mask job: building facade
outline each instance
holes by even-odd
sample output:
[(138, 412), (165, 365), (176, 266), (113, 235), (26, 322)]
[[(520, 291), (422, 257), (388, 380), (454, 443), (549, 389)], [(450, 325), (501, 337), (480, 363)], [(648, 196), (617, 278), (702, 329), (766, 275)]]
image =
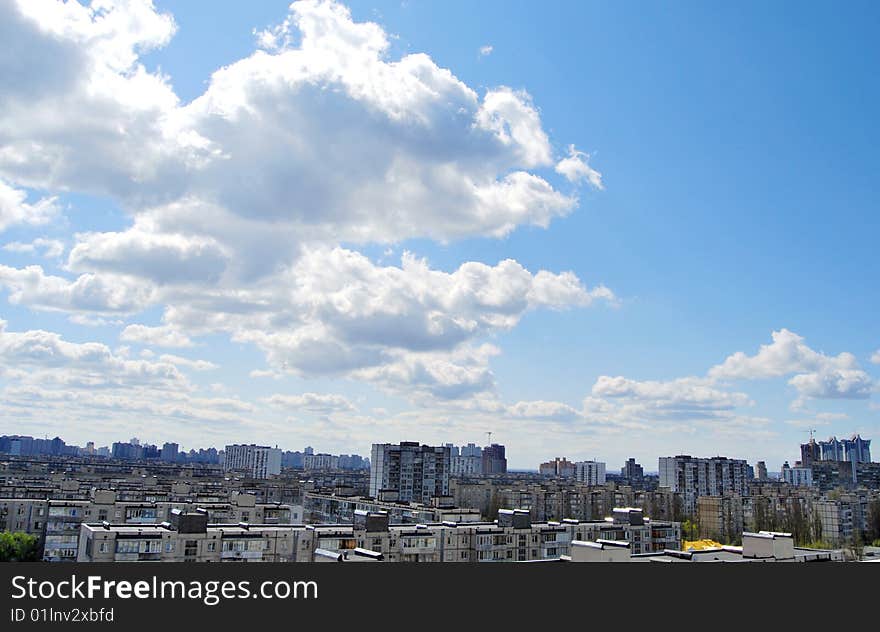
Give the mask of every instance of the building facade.
[(575, 479), (579, 482), (584, 483), (590, 486), (601, 486), (605, 484), (606, 480), (606, 464), (602, 462), (590, 461), (575, 462)]
[(730, 459), (726, 457), (698, 458), (685, 455), (659, 458), (660, 487), (681, 493), (685, 512), (689, 515), (695, 515), (697, 499), (701, 496), (747, 495), (751, 469), (745, 460)]
[(242, 471), (257, 479), (266, 479), (273, 475), (278, 475), (281, 471), (281, 449), (266, 446), (235, 444), (237, 445), (226, 445), (224, 455), (224, 471)]
[(434, 497), (449, 496), (449, 477), (451, 466), (450, 449), (446, 446), (435, 446), (421, 445), (417, 442), (403, 442), (399, 444), (373, 444), (371, 458), (370, 485), (370, 497), (397, 502), (419, 502), (430, 504)]

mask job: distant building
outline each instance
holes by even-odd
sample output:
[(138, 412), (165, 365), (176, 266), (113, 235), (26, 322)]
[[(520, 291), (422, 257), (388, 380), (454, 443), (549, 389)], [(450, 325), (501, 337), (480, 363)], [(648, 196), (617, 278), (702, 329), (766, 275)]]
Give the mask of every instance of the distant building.
[(726, 494), (748, 495), (749, 467), (745, 460), (730, 459), (726, 457), (698, 458), (685, 455), (673, 457), (661, 457), (659, 461), (660, 487), (681, 494), (685, 512), (689, 515), (694, 515), (696, 508), (696, 500), (701, 496), (722, 496)]
[(579, 482), (585, 483), (591, 486), (600, 486), (605, 484), (606, 480), (606, 464), (602, 462), (590, 461), (575, 462), (575, 479)]
[(768, 473), (765, 461), (758, 461), (755, 467), (755, 479), (759, 481), (764, 481), (768, 480)]
[(432, 498), (449, 495), (450, 451), (448, 447), (421, 445), (417, 442), (403, 442), (399, 444), (373, 444), (371, 458), (370, 483), (370, 495), (376, 499), (404, 502), (417, 502), (430, 503)]
[(621, 470), (621, 474), (629, 483), (640, 482), (644, 477), (644, 471), (642, 466), (636, 462), (634, 458), (629, 458)]
[(482, 455), (474, 456), (466, 456), (461, 455), (457, 456), (451, 456), (451, 461), (450, 474), (453, 476), (478, 476), (483, 474), (483, 460)]
[(116, 459), (131, 460), (143, 459), (143, 449), (140, 445), (131, 443), (116, 442), (112, 444), (112, 452), (111, 456)]
[(782, 481), (796, 487), (812, 487), (813, 483), (812, 468), (810, 467), (797, 466), (793, 467), (789, 466), (788, 462), (784, 462), (780, 475)]
[(561, 458), (557, 457), (552, 461), (540, 464), (539, 469), (540, 475), (545, 476), (565, 477), (568, 478), (575, 476), (575, 463), (568, 461), (565, 457)]
[(266, 446), (235, 444), (237, 445), (227, 445), (225, 449), (224, 466), (224, 471), (243, 470), (256, 479), (265, 479), (272, 475), (278, 475), (281, 471), (281, 449)]
[(328, 454), (313, 454), (309, 455), (305, 455), (303, 459), (303, 468), (306, 470), (334, 470), (339, 468), (339, 458), (340, 457)]
[(162, 448), (161, 453), (161, 460), (169, 462), (173, 462), (177, 461), (179, 447), (177, 443), (165, 443)]
[(473, 443), (469, 443), (467, 446), (457, 447), (451, 444), (446, 444), (450, 449), (450, 474), (453, 476), (478, 476), (483, 474), (484, 468), (483, 449)]
[(857, 463), (871, 463), (870, 446), (871, 440), (862, 439), (859, 434), (855, 434), (848, 439), (838, 440), (835, 436), (826, 441), (817, 442), (811, 438), (810, 442), (801, 445), (801, 465), (807, 467), (818, 461), (827, 461)]
[(507, 472), (507, 462), (505, 454), (505, 446), (497, 444), (492, 444), (482, 449), (482, 472), (484, 475), (503, 474)]
[(462, 446), (460, 450), (460, 456), (465, 457), (482, 457), (483, 449), (473, 443), (470, 443), (466, 446)]

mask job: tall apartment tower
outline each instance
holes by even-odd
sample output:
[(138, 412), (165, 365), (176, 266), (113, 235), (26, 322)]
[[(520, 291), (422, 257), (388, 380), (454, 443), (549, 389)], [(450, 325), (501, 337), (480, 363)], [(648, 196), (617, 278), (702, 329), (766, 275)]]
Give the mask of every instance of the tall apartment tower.
[(629, 458), (621, 470), (621, 476), (631, 483), (640, 482), (644, 477), (644, 471), (642, 466), (636, 462), (634, 458)]
[(161, 460), (168, 462), (175, 462), (178, 456), (179, 446), (177, 443), (167, 443), (167, 442), (163, 444), (161, 452)]
[(722, 496), (728, 494), (747, 495), (751, 469), (745, 460), (730, 459), (726, 457), (698, 458), (685, 455), (673, 457), (660, 457), (659, 461), (660, 487), (667, 488), (671, 491), (680, 493), (684, 502), (684, 510), (690, 515), (695, 514), (697, 498), (701, 496)]
[(759, 481), (764, 481), (768, 480), (768, 473), (765, 461), (758, 461), (755, 467), (755, 479)]
[(451, 460), (449, 447), (421, 445), (417, 442), (402, 442), (398, 444), (373, 444), (371, 456), (370, 485), (370, 495), (375, 498), (384, 497), (402, 502), (413, 502), (430, 503), (433, 497), (449, 495), (449, 479)]
[(575, 480), (585, 483), (591, 486), (600, 486), (605, 484), (606, 480), (606, 464), (602, 462), (590, 461), (575, 462)]
[(224, 457), (224, 471), (243, 470), (256, 479), (265, 479), (272, 475), (281, 474), (281, 449), (265, 446), (236, 444), (226, 446)]
[(507, 472), (507, 462), (505, 454), (505, 446), (497, 444), (492, 444), (483, 448), (482, 455), (482, 472), (484, 475), (499, 474), (503, 474)]

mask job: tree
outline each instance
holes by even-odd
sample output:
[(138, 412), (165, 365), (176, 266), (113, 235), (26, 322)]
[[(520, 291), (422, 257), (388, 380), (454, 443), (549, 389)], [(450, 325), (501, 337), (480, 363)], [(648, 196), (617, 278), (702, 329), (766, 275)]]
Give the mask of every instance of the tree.
[(14, 532), (4, 531), (0, 533), (0, 562), (18, 562), (39, 561), (39, 548), (37, 536), (32, 535), (22, 532)]
[(868, 541), (873, 542), (880, 539), (880, 499), (876, 499), (871, 501), (868, 507), (867, 518), (867, 523)]
[(864, 542), (860, 530), (854, 528), (853, 535), (848, 542), (845, 549), (854, 560), (861, 560), (864, 553)]

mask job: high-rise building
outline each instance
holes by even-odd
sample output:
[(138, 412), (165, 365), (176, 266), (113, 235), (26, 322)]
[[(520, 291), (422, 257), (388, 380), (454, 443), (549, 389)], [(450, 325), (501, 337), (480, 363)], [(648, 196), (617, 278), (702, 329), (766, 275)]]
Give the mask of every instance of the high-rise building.
[(575, 462), (575, 479), (579, 482), (585, 483), (591, 486), (600, 486), (605, 484), (606, 480), (606, 464), (602, 462), (592, 461)]
[(638, 482), (641, 482), (644, 477), (644, 471), (642, 466), (636, 462), (634, 458), (629, 458), (621, 470), (622, 477), (627, 480), (630, 484)]
[(766, 464), (764, 461), (757, 461), (755, 468), (755, 479), (759, 481), (764, 481), (768, 480), (768, 474)]
[(871, 462), (870, 451), (870, 440), (863, 439), (857, 434), (847, 439), (839, 440), (835, 437), (831, 437), (828, 441), (823, 442), (819, 442), (821, 454), (821, 460), (828, 461), (846, 461), (852, 463), (862, 463)]
[(305, 455), (303, 459), (303, 466), (305, 470), (334, 470), (339, 468), (339, 457), (337, 456), (323, 453), (321, 454), (317, 454)]
[(138, 444), (118, 442), (114, 442), (112, 445), (112, 457), (116, 459), (135, 460), (143, 458), (143, 448)]
[(281, 449), (265, 446), (235, 444), (237, 445), (226, 445), (224, 459), (224, 471), (243, 470), (256, 479), (265, 479), (272, 475), (278, 475), (281, 471)]
[(373, 444), (371, 458), (370, 485), (370, 496), (404, 502), (417, 502), (430, 503), (433, 497), (449, 495), (449, 478), (451, 462), (449, 448), (445, 446), (435, 446), (421, 445), (417, 442), (402, 442), (398, 444)]
[(507, 462), (505, 454), (505, 446), (497, 444), (492, 444), (483, 448), (482, 455), (482, 472), (484, 475), (499, 474), (503, 474), (507, 472)]
[(161, 460), (168, 462), (173, 462), (177, 461), (179, 446), (177, 443), (164, 443), (161, 452)]
[(737, 495), (747, 495), (748, 489), (750, 467), (744, 460), (730, 459), (726, 457), (698, 458), (685, 455), (672, 457), (659, 457), (659, 486), (682, 495), (685, 511), (689, 515), (694, 515), (696, 508), (696, 500), (701, 496), (722, 496), (729, 493)]
[[(470, 443), (460, 448), (452, 446), (450, 455), (451, 457), (450, 474), (454, 476), (479, 476), (487, 472), (485, 470), (484, 449), (474, 443)], [(503, 457), (503, 446), (502, 448), (502, 459)], [(505, 472), (506, 470), (506, 460), (505, 462)]]
[(811, 487), (813, 484), (812, 471), (812, 467), (806, 467), (800, 466), (790, 467), (787, 461), (783, 465), (780, 474), (782, 481), (796, 487)]
[(540, 475), (545, 476), (572, 477), (575, 475), (575, 464), (569, 461), (565, 457), (561, 458), (557, 457), (552, 461), (540, 464), (539, 469)]
[(809, 442), (800, 446), (801, 452), (801, 465), (804, 467), (810, 467), (814, 461), (821, 461), (821, 450), (818, 443), (811, 437)]
[(812, 437), (810, 442), (801, 445), (801, 466), (808, 467), (817, 461), (844, 461), (852, 463), (871, 463), (870, 446), (871, 440), (862, 439), (860, 435), (856, 434), (847, 439), (839, 440), (834, 436), (825, 441), (816, 442)]
[(460, 456), (465, 457), (482, 457), (482, 448), (473, 443), (470, 443), (466, 446), (462, 446), (460, 450)]

